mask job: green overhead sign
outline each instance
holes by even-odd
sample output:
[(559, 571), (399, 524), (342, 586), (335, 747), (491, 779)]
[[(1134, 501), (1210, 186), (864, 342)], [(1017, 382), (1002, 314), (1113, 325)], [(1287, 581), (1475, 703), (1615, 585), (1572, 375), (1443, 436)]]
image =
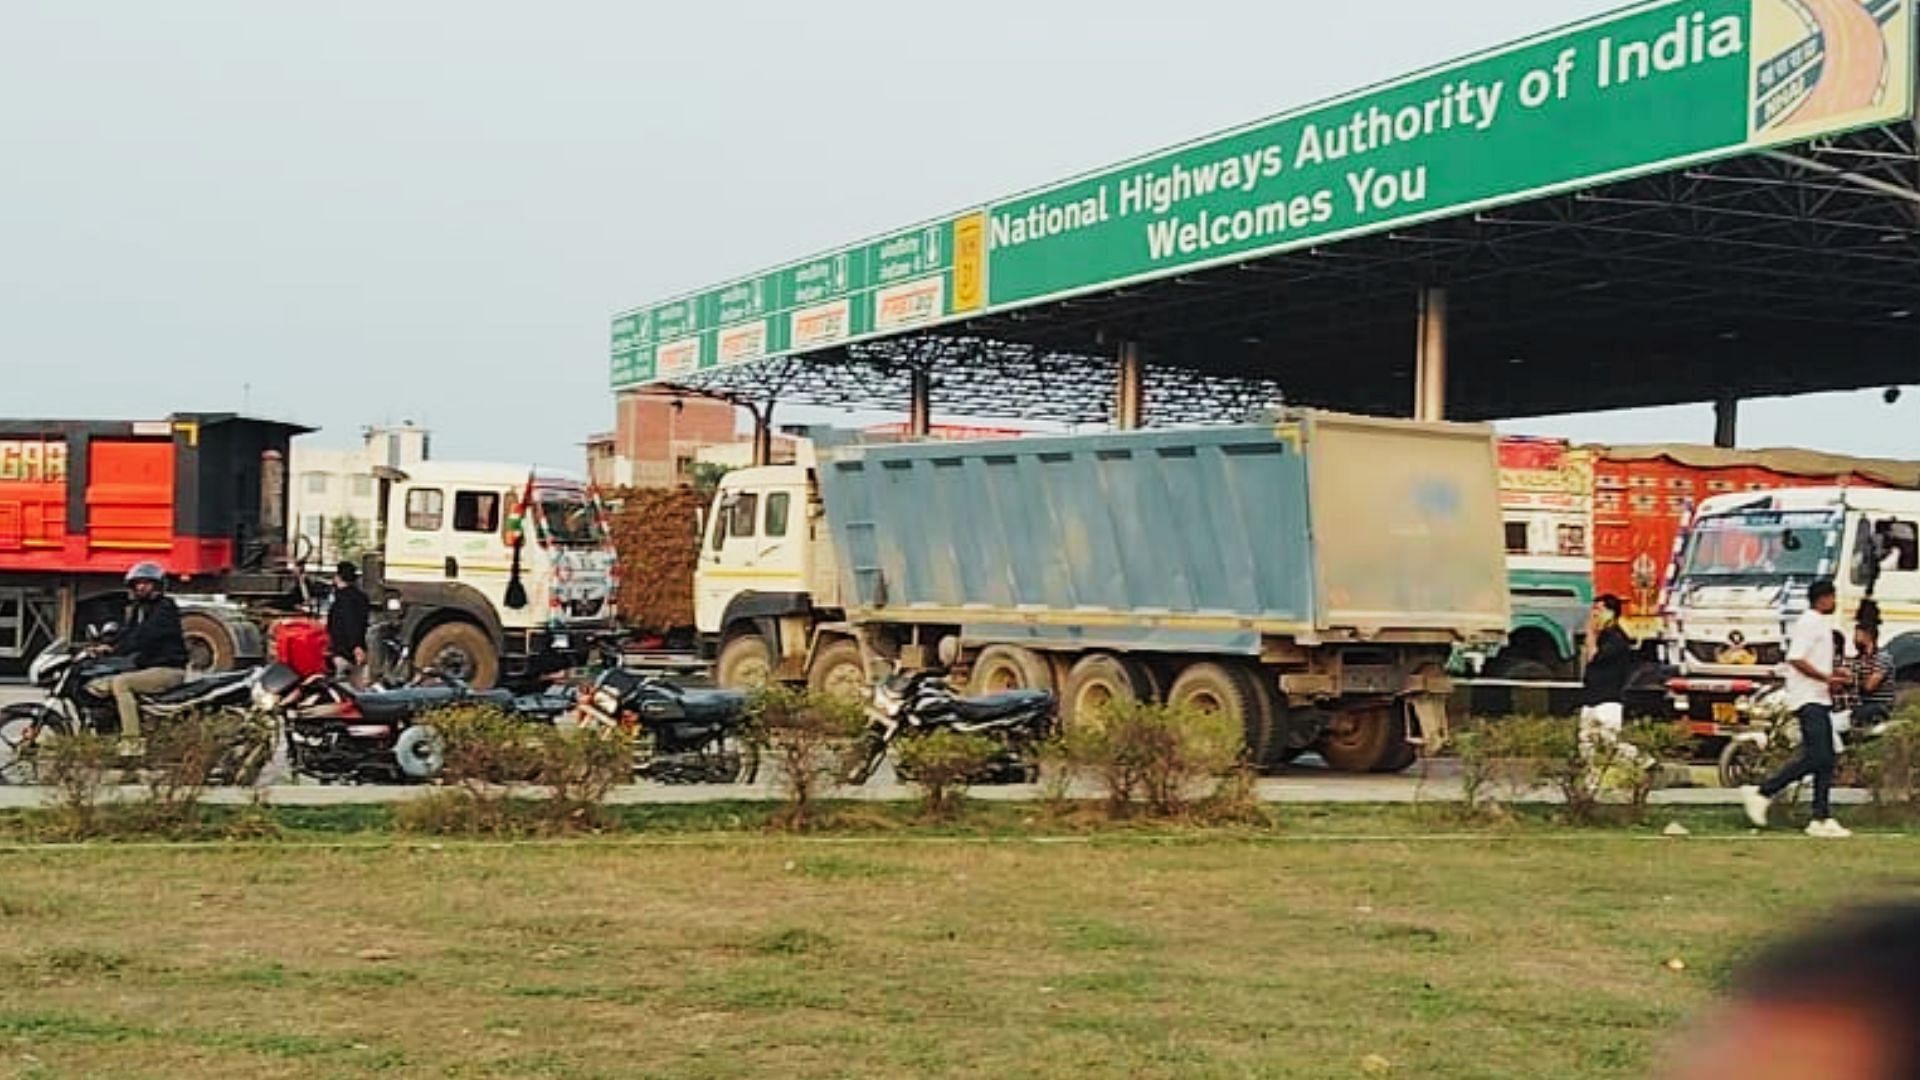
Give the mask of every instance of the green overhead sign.
[(612, 381), (617, 388), (666, 381), (777, 355), (800, 354), (1355, 236), (1416, 222), (1912, 117), (1916, 58), (1914, 0), (1663, 0), (1640, 5), (1384, 85), (659, 305), (624, 312), (612, 322)]

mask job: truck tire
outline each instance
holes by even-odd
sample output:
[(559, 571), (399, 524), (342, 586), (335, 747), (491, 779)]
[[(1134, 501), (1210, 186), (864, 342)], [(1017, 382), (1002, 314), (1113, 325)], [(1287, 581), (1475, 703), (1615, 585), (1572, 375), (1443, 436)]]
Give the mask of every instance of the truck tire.
[(1092, 653), (1081, 658), (1072, 665), (1062, 685), (1060, 710), (1063, 725), (1069, 726), (1098, 723), (1101, 709), (1111, 704), (1154, 701), (1156, 689), (1147, 670), (1137, 662), (1107, 653)]
[(861, 650), (857, 642), (840, 638), (826, 645), (815, 653), (808, 672), (808, 688), (811, 693), (852, 701), (865, 701), (869, 690), (869, 682)]
[(1221, 714), (1231, 719), (1241, 732), (1248, 757), (1257, 761), (1256, 742), (1265, 742), (1269, 715), (1262, 707), (1258, 684), (1251, 674), (1240, 668), (1215, 662), (1199, 662), (1182, 669), (1167, 693), (1168, 705), (1189, 707)]
[(721, 688), (736, 690), (758, 690), (767, 687), (772, 680), (772, 653), (765, 640), (756, 634), (743, 634), (728, 640), (721, 650), (715, 668), (715, 680)]
[(1288, 704), (1266, 672), (1256, 669), (1246, 673), (1258, 721), (1247, 732), (1249, 759), (1256, 769), (1263, 771), (1279, 771), (1290, 762), (1288, 730), (1290, 711)]
[(467, 622), (446, 622), (435, 626), (422, 637), (414, 651), (414, 670), (421, 673), (429, 669), (476, 689), (491, 689), (497, 685), (500, 672), (500, 658), (490, 638), (481, 628)]
[(201, 612), (188, 612), (181, 615), (181, 626), (188, 652), (188, 670), (190, 676), (231, 671), (234, 666), (237, 649), (233, 636), (219, 619)]
[(1391, 705), (1360, 709), (1351, 709), (1336, 713), (1318, 748), (1329, 767), (1337, 771), (1358, 773), (1396, 771), (1412, 764), (1414, 748), (1407, 741), (1404, 723)]
[(969, 693), (975, 695), (993, 694), (1014, 690), (1041, 690), (1051, 692), (1056, 690), (1050, 665), (1044, 656), (1023, 647), (1004, 645), (994, 645), (984, 649), (973, 664), (969, 684)]

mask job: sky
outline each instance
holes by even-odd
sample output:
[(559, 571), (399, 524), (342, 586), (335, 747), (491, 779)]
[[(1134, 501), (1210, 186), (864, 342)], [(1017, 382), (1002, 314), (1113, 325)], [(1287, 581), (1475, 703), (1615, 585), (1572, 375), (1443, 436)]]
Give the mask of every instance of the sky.
[[(962, 8), (872, 0), (724, 4), (575, 0), (533, 4), (487, 0), (343, 0), (323, 5), (193, 0), (11, 0), (0, 26), (0, 416), (128, 417), (239, 409), (320, 426), (322, 445), (349, 446), (362, 425), (411, 419), (434, 428), (436, 456), (514, 460), (580, 468), (582, 438), (613, 423), (605, 347), (611, 314), (1423, 67), (1619, 5), (1606, 0), (1377, 0), (1365, 6), (1214, 0), (1156, 4), (1087, 0), (979, 0)], [(1889, 408), (1876, 393), (1749, 405), (1741, 441), (1920, 457), (1920, 392)], [(1516, 424), (1518, 430), (1616, 442), (1709, 439), (1711, 410), (1699, 408)]]

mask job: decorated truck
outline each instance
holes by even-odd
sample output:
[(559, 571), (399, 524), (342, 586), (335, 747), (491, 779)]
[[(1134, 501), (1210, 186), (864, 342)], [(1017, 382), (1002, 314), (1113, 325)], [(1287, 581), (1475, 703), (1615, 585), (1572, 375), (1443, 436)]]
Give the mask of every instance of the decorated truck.
[[(1906, 702), (1920, 696), (1920, 490), (1851, 485), (1723, 494), (1703, 502), (1682, 541), (1665, 603), (1667, 651), (1675, 673), (1668, 683), (1675, 711), (1690, 722), (1694, 735), (1709, 740), (1728, 738), (1747, 724), (1754, 694), (1781, 679), (1789, 629), (1807, 607), (1808, 587), (1817, 580), (1832, 579), (1838, 591), (1838, 627), (1847, 627), (1870, 596), (1881, 614), (1881, 643), (1895, 669), (1897, 695)], [(1902, 480), (1911, 478), (1880, 470), (1879, 479)]]
[(1500, 439), (1502, 523), (1514, 620), (1507, 643), (1487, 655), (1463, 657), (1464, 664), (1487, 678), (1526, 681), (1558, 681), (1578, 678), (1588, 608), (1596, 596), (1613, 594), (1625, 605), (1624, 628), (1640, 646), (1641, 665), (1633, 684), (1656, 700), (1663, 696), (1663, 664), (1681, 665), (1662, 611), (1679, 545), (1695, 512), (1711, 498), (1811, 485), (1835, 485), (1858, 489), (1920, 485), (1920, 465), (1790, 450), (1733, 450), (1693, 445), (1575, 446), (1560, 440), (1508, 437)]
[[(323, 598), (329, 573), (307, 565), (306, 552), (288, 549), (287, 461), (291, 441), (311, 428), (225, 413), (183, 413), (152, 421), (0, 420), (0, 672), (17, 671), (50, 642), (117, 619), (125, 600), (122, 576), (136, 561), (155, 560), (168, 569), (170, 590), (182, 607), (191, 668), (223, 671), (266, 655), (272, 622)], [(392, 602), (417, 658), (451, 666), (481, 683), (533, 676), (584, 656), (586, 636), (611, 626), (613, 557), (596, 505), (582, 483), (516, 466), (436, 466), (418, 476), (389, 475), (383, 482), (381, 526), (368, 562), (375, 600)]]
[(822, 691), (859, 694), (878, 671), (955, 663), (977, 693), (1034, 687), (1058, 694), (1065, 724), (1081, 723), (1114, 699), (1162, 699), (1224, 711), (1241, 724), (1254, 759), (1270, 765), (1314, 749), (1337, 769), (1397, 771), (1444, 738), (1450, 680), (1442, 669), (1455, 646), (1497, 643), (1509, 625), (1492, 434), (1484, 427), (1363, 419), (1306, 411), (1267, 426), (840, 448), (815, 463), (742, 470), (726, 475), (709, 515), (694, 587), (697, 625), (722, 686), (801, 680)]

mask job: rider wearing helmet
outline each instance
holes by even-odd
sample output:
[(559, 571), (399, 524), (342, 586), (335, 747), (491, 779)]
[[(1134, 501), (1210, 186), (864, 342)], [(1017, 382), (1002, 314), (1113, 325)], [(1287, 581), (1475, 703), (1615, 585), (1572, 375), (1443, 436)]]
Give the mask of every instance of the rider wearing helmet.
[(136, 669), (91, 683), (88, 690), (99, 696), (113, 695), (119, 715), (123, 745), (137, 752), (141, 735), (141, 718), (136, 694), (156, 694), (175, 688), (185, 681), (188, 656), (179, 609), (173, 600), (164, 595), (165, 571), (157, 562), (142, 561), (125, 574), (130, 600), (111, 654), (133, 659)]

